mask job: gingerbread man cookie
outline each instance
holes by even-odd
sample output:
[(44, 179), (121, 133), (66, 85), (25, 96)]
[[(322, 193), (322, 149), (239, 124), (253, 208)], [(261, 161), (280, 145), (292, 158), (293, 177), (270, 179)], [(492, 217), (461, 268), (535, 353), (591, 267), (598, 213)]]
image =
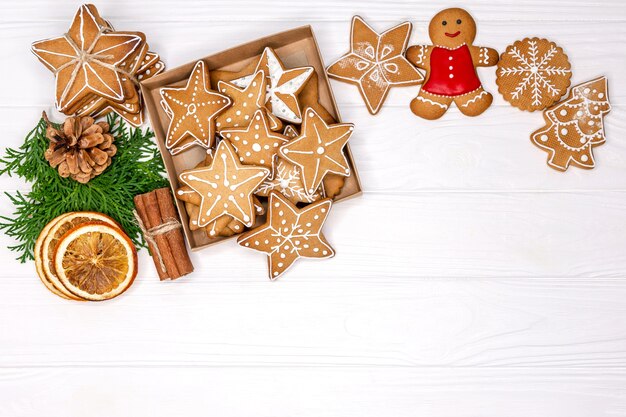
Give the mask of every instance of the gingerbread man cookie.
[(373, 29), (359, 16), (354, 16), (352, 20), (350, 52), (342, 57), (327, 68), (328, 77), (357, 85), (370, 113), (376, 115), (381, 108), (391, 87), (396, 86), (407, 86), (419, 84), (423, 81), (423, 77), (408, 61), (404, 55), (412, 27), (411, 23), (405, 22), (379, 34)]
[(334, 251), (325, 238), (321, 231), (333, 201), (329, 199), (321, 200), (299, 209), (283, 196), (276, 192), (272, 192), (269, 199), (267, 220), (265, 224), (242, 235), (238, 240), (238, 245), (268, 254), (269, 275), (270, 279), (275, 280), (300, 258), (313, 258), (322, 259), (334, 256)]
[(407, 51), (407, 59), (419, 68), (426, 70), (426, 79), (419, 94), (411, 103), (411, 109), (417, 116), (431, 120), (442, 117), (450, 106), (454, 102), (462, 113), (468, 116), (478, 116), (492, 104), (493, 96), (484, 90), (476, 72), (476, 67), (488, 67), (496, 65), (498, 61), (498, 52), (491, 48), (475, 46), (473, 44), (476, 34), (476, 23), (468, 12), (457, 7), (440, 11), (429, 23), (429, 35), (434, 45), (410, 46)]

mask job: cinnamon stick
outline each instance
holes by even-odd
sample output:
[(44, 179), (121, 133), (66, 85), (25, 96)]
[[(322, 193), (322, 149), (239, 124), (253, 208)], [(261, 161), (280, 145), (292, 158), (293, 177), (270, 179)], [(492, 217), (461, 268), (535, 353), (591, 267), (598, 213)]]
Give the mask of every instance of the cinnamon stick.
[(193, 271), (193, 266), (189, 257), (172, 196), (168, 188), (164, 188), (134, 197), (136, 209), (146, 239), (149, 245), (155, 266), (161, 280), (168, 279), (176, 279)]
[[(156, 243), (169, 278), (172, 276), (179, 276), (176, 260), (173, 255), (168, 240), (164, 234), (158, 234), (152, 236)], [(157, 199), (156, 192), (153, 191), (143, 195), (145, 205), (147, 218), (149, 223), (148, 230), (152, 229), (164, 223), (163, 219), (161, 216), (159, 206)]]
[[(175, 279), (187, 274), (191, 273), (194, 269), (193, 265), (189, 256), (181, 228), (177, 228), (164, 234), (167, 239), (173, 256), (177, 263), (178, 274), (170, 274), (170, 278)], [(177, 213), (171, 193), (168, 188), (163, 188), (155, 190), (161, 216), (165, 223), (172, 221), (178, 221)]]
[[(147, 211), (144, 202), (143, 195), (138, 195), (134, 197), (135, 208), (138, 214), (146, 229), (150, 229), (150, 224), (146, 215)], [(146, 239), (150, 252), (152, 255), (157, 271), (160, 280), (167, 279), (167, 271), (162, 270), (159, 261), (155, 258), (155, 253), (157, 253), (157, 248), (153, 245), (149, 239)]]

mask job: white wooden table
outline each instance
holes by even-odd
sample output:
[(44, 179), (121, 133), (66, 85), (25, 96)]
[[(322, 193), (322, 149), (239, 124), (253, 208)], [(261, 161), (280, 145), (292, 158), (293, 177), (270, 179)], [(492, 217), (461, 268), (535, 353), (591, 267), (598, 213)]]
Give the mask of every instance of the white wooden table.
[[(175, 283), (159, 283), (149, 257), (142, 251), (140, 277), (124, 297), (103, 304), (71, 303), (50, 295), (37, 279), (33, 263), (19, 264), (5, 247), (13, 241), (0, 236), (0, 417), (113, 416), (319, 416), (356, 417), (377, 416), (583, 417), (626, 416), (626, 79), (626, 5), (620, 0), (493, 1), (477, 0), (463, 3), (479, 23), (477, 43), (503, 50), (506, 45), (526, 36), (545, 36), (564, 47), (574, 67), (573, 83), (608, 75), (613, 110), (606, 120), (607, 144), (596, 149), (597, 170), (557, 172), (546, 167), (546, 154), (532, 145), (528, 135), (543, 124), (541, 113), (526, 114), (506, 104), (497, 93), (494, 68), (479, 70), (483, 82), (496, 98), (494, 106), (480, 118), (468, 119), (454, 109), (438, 122), (415, 119), (407, 105), (419, 88), (394, 89), (379, 116), (369, 116), (355, 87), (332, 82), (343, 118), (358, 126), (351, 143), (365, 189), (363, 197), (335, 206), (325, 230), (338, 255), (328, 262), (302, 262), (276, 283), (267, 281), (265, 257), (229, 242), (193, 255), (196, 273)], [(295, 5), (288, 1), (99, 1), (99, 11), (119, 29), (145, 31), (152, 48), (172, 67), (260, 36), (311, 23), (327, 63), (347, 51), (351, 15), (360, 14), (379, 31), (407, 19), (415, 24), (411, 43), (427, 42), (427, 22), (442, 6), (417, 1), (323, 0)], [(30, 42), (65, 32), (79, 3), (74, 1), (21, 0), (0, 2), (0, 111), (1, 147), (18, 145), (53, 100), (53, 78), (29, 52)], [(3, 176), (1, 190), (27, 190), (27, 185)], [(8, 200), (3, 197), (0, 215), (12, 212)]]

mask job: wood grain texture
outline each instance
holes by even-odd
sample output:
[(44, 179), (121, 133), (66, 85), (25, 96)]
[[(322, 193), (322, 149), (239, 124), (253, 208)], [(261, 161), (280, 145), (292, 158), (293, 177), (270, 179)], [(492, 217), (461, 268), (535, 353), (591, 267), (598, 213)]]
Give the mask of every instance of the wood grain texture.
[[(612, 113), (606, 118), (607, 144), (596, 148), (597, 170), (556, 173), (545, 165), (546, 154), (530, 144), (529, 134), (544, 124), (540, 113), (524, 113), (509, 106), (497, 93), (494, 68), (480, 70), (481, 79), (495, 97), (494, 107), (479, 118), (467, 119), (455, 109), (433, 123), (415, 118), (407, 107), (418, 87), (393, 89), (380, 115), (370, 117), (354, 86), (331, 82), (344, 120), (357, 124), (351, 145), (365, 189), (364, 197), (335, 206), (324, 231), (338, 255), (326, 262), (303, 261), (278, 282), (267, 282), (264, 256), (239, 248), (231, 241), (191, 255), (197, 271), (177, 282), (160, 282), (145, 251), (140, 252), (140, 276), (125, 296), (102, 304), (71, 303), (51, 296), (36, 278), (33, 264), (18, 264), (7, 248), (0, 251), (4, 268), (0, 282), (0, 417), (113, 416), (269, 416), (598, 417), (626, 416), (626, 125), (626, 53), (626, 6), (620, 1), (540, 0), (502, 1), (472, 0), (464, 3), (480, 24), (477, 43), (503, 50), (512, 41), (528, 36), (548, 37), (563, 46), (573, 64), (575, 84), (605, 74), (609, 79)], [(103, 15), (121, 30), (142, 30), (170, 68), (252, 39), (303, 24), (312, 24), (327, 64), (347, 51), (350, 17), (358, 12), (380, 31), (405, 19), (415, 23), (411, 43), (427, 43), (427, 21), (441, 6), (436, 3), (393, 1), (254, 2), (110, 0), (96, 4)], [(44, 110), (51, 111), (54, 78), (29, 52), (30, 42), (63, 33), (78, 4), (74, 0), (0, 2), (0, 52), (3, 58), (0, 77), (8, 81), (0, 91), (1, 149), (18, 146)], [(27, 190), (28, 185), (15, 178), (0, 177), (0, 191)], [(7, 198), (1, 197), (0, 215), (11, 214)], [(0, 234), (0, 246), (5, 248), (14, 242)]]

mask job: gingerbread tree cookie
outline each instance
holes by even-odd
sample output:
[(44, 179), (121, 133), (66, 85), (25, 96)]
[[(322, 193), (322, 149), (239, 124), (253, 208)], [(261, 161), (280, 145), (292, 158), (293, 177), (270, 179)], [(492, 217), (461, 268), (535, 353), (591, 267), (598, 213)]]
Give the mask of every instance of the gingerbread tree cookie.
[(312, 194), (316, 192), (325, 176), (330, 172), (342, 176), (350, 176), (350, 169), (343, 150), (354, 130), (354, 125), (350, 123), (327, 124), (312, 108), (307, 108), (305, 112), (302, 130), (299, 136), (280, 148), (280, 156), (301, 167), (303, 183), (308, 194)]
[(484, 90), (476, 72), (476, 67), (488, 67), (496, 65), (498, 61), (498, 53), (494, 49), (472, 45), (476, 35), (476, 23), (468, 12), (458, 7), (440, 11), (429, 23), (429, 36), (434, 45), (425, 45), (411, 46), (407, 51), (407, 58), (411, 63), (427, 72), (426, 79), (419, 94), (411, 103), (411, 109), (417, 116), (431, 120), (441, 117), (454, 102), (462, 113), (468, 116), (476, 116), (482, 113), (491, 105), (493, 98), (491, 94)]
[(595, 163), (592, 150), (605, 142), (603, 118), (612, 109), (608, 100), (608, 92), (607, 81), (605, 77), (601, 77), (576, 86), (572, 88), (567, 99), (555, 105), (544, 112), (544, 117), (547, 123), (545, 127), (534, 132), (531, 136), (532, 143), (549, 153), (548, 165), (556, 170), (565, 171), (571, 164), (586, 169), (591, 169), (595, 167)]
[(282, 119), (288, 122), (295, 123), (300, 123), (302, 119), (301, 114), (300, 104), (298, 100), (298, 95), (303, 89), (306, 83), (314, 72), (313, 67), (302, 67), (290, 69), (286, 69), (272, 48), (266, 47), (258, 62), (253, 74), (236, 79), (231, 83), (241, 88), (247, 87), (258, 71), (263, 69), (268, 81), (268, 85), (266, 97), (266, 104), (273, 114)]
[(527, 111), (543, 110), (555, 103), (564, 95), (570, 85), (571, 67), (567, 56), (559, 46), (549, 40), (534, 38), (527, 38), (508, 46), (502, 55), (498, 64), (496, 81), (500, 92), (505, 99), (514, 106)]
[(226, 215), (241, 222), (248, 227), (254, 225), (255, 213), (253, 201), (253, 192), (271, 172), (267, 168), (254, 166), (245, 166), (240, 163), (234, 150), (227, 140), (222, 140), (216, 149), (215, 155), (210, 165), (206, 167), (196, 168), (182, 172), (179, 177), (180, 181), (192, 189), (196, 193), (189, 195), (185, 193), (177, 192), (177, 198), (196, 204), (199, 196), (199, 211), (196, 223), (198, 227), (204, 227), (221, 216)]
[(357, 85), (370, 113), (377, 114), (385, 100), (391, 86), (407, 86), (419, 84), (423, 81), (423, 77), (409, 62), (404, 55), (412, 27), (411, 23), (405, 22), (379, 34), (373, 29), (359, 16), (354, 16), (352, 20), (350, 52), (329, 66), (326, 71), (329, 77)]
[(278, 192), (272, 192), (269, 199), (267, 220), (264, 225), (243, 234), (238, 240), (239, 245), (268, 254), (269, 276), (272, 280), (276, 279), (300, 258), (329, 258), (334, 256), (334, 251), (327, 241), (321, 231), (332, 204), (332, 199), (324, 199), (299, 209)]
[(190, 76), (185, 86), (181, 88), (167, 87), (160, 90), (162, 99), (161, 103), (167, 113), (171, 118), (166, 138), (166, 147), (175, 155), (194, 143), (207, 148), (213, 147), (215, 138), (215, 118), (231, 104), (231, 100), (226, 96), (210, 89), (210, 81), (208, 71), (204, 61), (198, 61), (194, 67)]

